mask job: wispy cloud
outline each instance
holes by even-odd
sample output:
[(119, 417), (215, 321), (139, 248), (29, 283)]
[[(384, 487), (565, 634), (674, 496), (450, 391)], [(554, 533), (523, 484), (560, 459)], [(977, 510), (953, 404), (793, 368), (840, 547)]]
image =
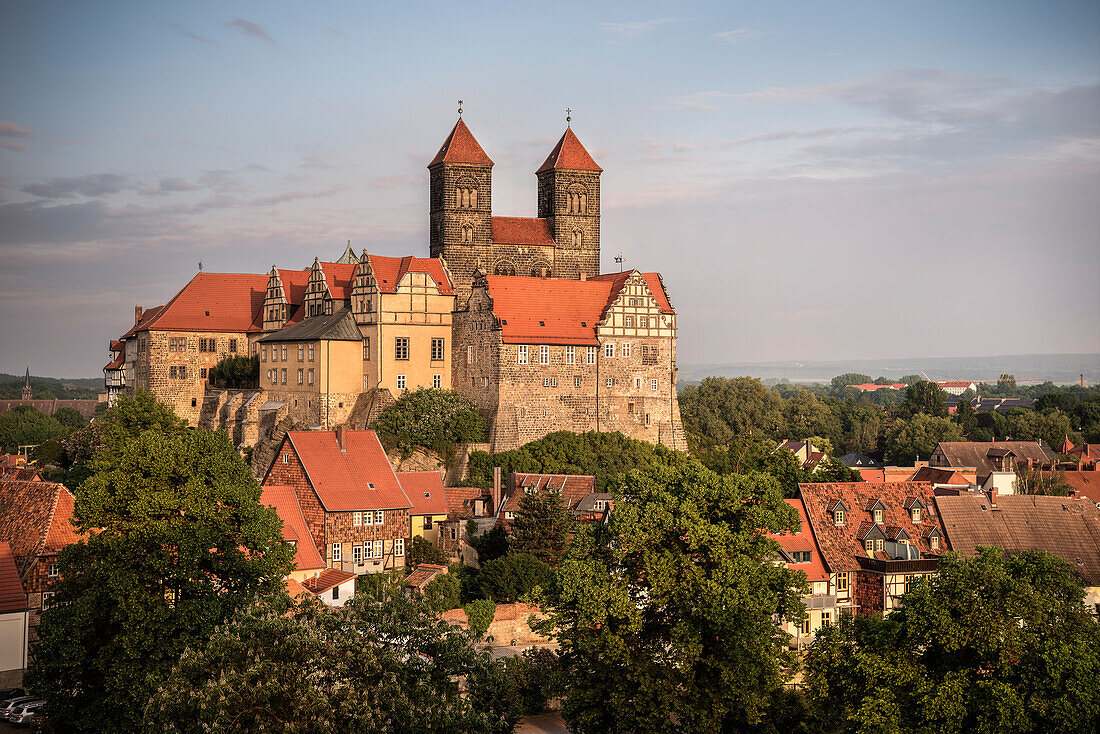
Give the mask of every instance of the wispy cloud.
[(173, 31), (186, 38), (208, 45), (218, 45), (215, 41), (195, 33), (176, 22), (168, 22), (164, 24), (165, 28)]
[(322, 25), (321, 28), (326, 31), (332, 34), (340, 37), (347, 38), (348, 34), (341, 30), (331, 26), (327, 25)]
[(601, 29), (621, 38), (636, 38), (646, 36), (659, 26), (677, 21), (679, 18), (668, 17), (642, 21), (608, 22), (603, 22), (598, 24)]
[[(8, 121), (0, 120), (0, 137), (26, 137), (30, 136), (32, 131), (27, 127)], [(21, 152), (25, 152), (25, 147), (20, 143), (8, 140), (0, 140), (0, 148)]]
[(758, 38), (765, 34), (762, 32), (754, 29), (744, 28), (740, 28), (714, 33), (712, 37), (734, 44)]
[(238, 17), (226, 24), (226, 27), (234, 29), (243, 34), (263, 40), (276, 46), (277, 43), (262, 26), (247, 20)]
[(76, 196), (97, 197), (113, 194), (132, 188), (132, 185), (127, 177), (118, 174), (108, 173), (102, 173), (70, 178), (53, 178), (48, 181), (22, 186), (21, 191), (40, 198), (50, 199), (71, 198)]

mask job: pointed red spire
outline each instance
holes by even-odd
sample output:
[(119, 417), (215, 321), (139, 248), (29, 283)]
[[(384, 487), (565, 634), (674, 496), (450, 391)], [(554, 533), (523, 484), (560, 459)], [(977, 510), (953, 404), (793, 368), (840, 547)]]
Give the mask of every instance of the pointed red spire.
[(567, 128), (564, 134), (543, 164), (535, 173), (540, 173), (547, 170), (556, 169), (602, 171), (571, 129)]
[(461, 163), (493, 166), (493, 161), (489, 158), (460, 117), (456, 124), (436, 155), (428, 165), (429, 168), (441, 163)]

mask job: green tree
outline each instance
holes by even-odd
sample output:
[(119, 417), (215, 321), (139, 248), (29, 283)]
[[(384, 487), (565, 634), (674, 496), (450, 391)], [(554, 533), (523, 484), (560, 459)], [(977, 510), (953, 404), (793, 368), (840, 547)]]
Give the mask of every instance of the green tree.
[(775, 442), (761, 436), (741, 435), (727, 445), (697, 452), (700, 461), (708, 468), (720, 474), (767, 474), (778, 480), (788, 498), (796, 496), (798, 484), (808, 480), (808, 474), (801, 468), (801, 463), (791, 452), (778, 449)]
[(478, 563), (482, 565), (507, 553), (509, 549), (509, 538), (502, 526), (496, 525), (483, 535), (470, 535), (469, 540), (478, 555)]
[(442, 565), (447, 565), (450, 559), (443, 549), (420, 536), (415, 536), (412, 541), (407, 552), (406, 563), (410, 566), (416, 566), (423, 563)]
[(806, 679), (815, 708), (826, 720), (826, 729), (860, 733), (905, 731), (990, 734), (1017, 732), (1097, 732), (1100, 691), (1095, 684), (1100, 671), (1100, 626), (1083, 604), (1084, 588), (1068, 563), (1047, 554), (1027, 552), (1007, 559), (999, 548), (985, 548), (972, 560), (950, 555), (942, 563), (937, 574), (922, 581), (903, 597), (904, 607), (887, 618), (861, 617), (822, 630), (811, 645), (805, 660)]
[(1017, 469), (1016, 493), (1021, 494), (1059, 496), (1068, 496), (1072, 489), (1062, 472), (1045, 472), (1022, 467)]
[(553, 581), (553, 571), (548, 565), (534, 556), (526, 553), (511, 553), (505, 556), (490, 561), (482, 566), (478, 575), (478, 583), (483, 597), (502, 603), (519, 601), (537, 588), (548, 591)]
[(565, 506), (562, 494), (554, 489), (524, 495), (520, 500), (518, 510), (512, 525), (509, 540), (510, 552), (529, 554), (549, 565), (556, 565), (565, 552), (569, 536), (574, 524), (571, 516)]
[(928, 458), (940, 441), (959, 441), (965, 440), (958, 426), (947, 418), (918, 413), (909, 419), (897, 419), (887, 432), (885, 457), (887, 462), (900, 466), (912, 464), (919, 457)]
[(464, 609), (470, 629), (476, 636), (479, 639), (483, 638), (488, 630), (495, 616), (496, 605), (493, 601), (485, 599), (479, 599), (471, 602), (465, 605)]
[[(803, 440), (812, 437), (819, 439), (814, 445), (831, 454), (832, 438), (826, 438), (825, 442), (820, 442), (821, 437), (839, 437), (841, 428), (833, 413), (825, 402), (808, 390), (801, 390), (784, 403), (783, 412), (790, 439)], [(823, 444), (829, 445), (827, 450)]]
[(152, 425), (170, 425), (169, 432), (149, 428), (134, 438), (118, 438), (135, 427), (129, 409), (143, 405), (135, 399), (107, 418), (110, 451), (99, 451), (93, 461), (95, 471), (78, 490), (73, 522), (89, 539), (67, 547), (60, 556), (61, 577), (54, 604), (43, 615), (28, 684), (46, 699), (51, 725), (64, 731), (135, 732), (156, 680), (172, 668), (185, 648), (205, 641), (213, 629), (256, 596), (279, 588), (292, 563), (292, 549), (282, 541), (278, 516), (260, 503), (260, 487), (223, 432), (173, 430), (178, 425), (153, 408), (148, 416)]
[(786, 430), (782, 408), (782, 399), (767, 389), (759, 379), (748, 377), (727, 378), (721, 377), (707, 377), (697, 386), (688, 386), (681, 391), (679, 399), (682, 419), (686, 430), (693, 440), (703, 446), (725, 444), (737, 436), (748, 433), (757, 434), (778, 440)]
[(58, 409), (53, 416), (60, 424), (71, 431), (82, 427), (88, 422), (75, 408), (65, 406)]
[(241, 388), (256, 388), (259, 383), (260, 368), (258, 355), (249, 356), (233, 355), (224, 358), (209, 370), (209, 379), (211, 383), (220, 387)]
[(618, 492), (609, 524), (581, 526), (557, 575), (559, 589), (550, 608), (569, 684), (562, 711), (573, 732), (686, 732), (739, 731), (760, 721), (794, 661), (776, 618), (801, 618), (805, 577), (771, 561), (777, 547), (761, 531), (794, 531), (798, 525), (796, 512), (784, 502), (778, 481), (764, 475), (720, 476), (693, 461), (683, 468), (632, 472)]
[(547, 648), (535, 647), (505, 660), (506, 695), (515, 701), (520, 711), (525, 715), (539, 714), (545, 711), (550, 700), (564, 695), (568, 682), (555, 652)]
[(844, 452), (855, 452), (870, 456), (881, 456), (883, 431), (884, 424), (882, 411), (878, 408), (866, 406), (848, 406), (843, 413), (843, 437), (841, 443)]
[(510, 733), (521, 714), (513, 696), (501, 695), (506, 688), (503, 664), (492, 661), (487, 652), (475, 650), (470, 633), (441, 621), (424, 603), (398, 592), (376, 600), (353, 599), (337, 610), (322, 609), (316, 602), (300, 605), (286, 615), (278, 605), (264, 604), (244, 610), (204, 640), (186, 650), (165, 681), (157, 686), (144, 718), (147, 730), (169, 733), (229, 732), (308, 734), (328, 732), (377, 732), (381, 734), (426, 731), (460, 734), (465, 732)]
[(872, 383), (873, 379), (868, 375), (860, 373), (845, 373), (845, 374), (837, 376), (832, 379), (831, 384), (834, 389), (842, 389), (848, 386)]
[(41, 444), (53, 439), (61, 438), (68, 435), (70, 430), (54, 418), (45, 414), (30, 405), (18, 405), (0, 414), (0, 446), (5, 453), (16, 453), (20, 446)]
[(428, 583), (424, 590), (424, 599), (433, 610), (440, 612), (461, 607), (460, 599), (461, 583), (459, 575), (448, 572), (437, 576), (432, 581)]
[(453, 450), (453, 444), (460, 442), (479, 442), (485, 439), (486, 425), (472, 401), (453, 391), (431, 388), (424, 388), (407, 393), (380, 415), (374, 427), (387, 449), (397, 448), (408, 455), (417, 447), (429, 448), (444, 456), (449, 456)]
[(1024, 409), (1013, 409), (1006, 416), (1006, 433), (1016, 440), (1038, 441), (1055, 448), (1066, 438), (1079, 439), (1072, 428), (1070, 417), (1065, 413), (1054, 410), (1042, 412)]
[(907, 386), (905, 393), (904, 408), (908, 415), (913, 416), (919, 414), (924, 414), (939, 417), (947, 416), (946, 394), (938, 385), (927, 380)]

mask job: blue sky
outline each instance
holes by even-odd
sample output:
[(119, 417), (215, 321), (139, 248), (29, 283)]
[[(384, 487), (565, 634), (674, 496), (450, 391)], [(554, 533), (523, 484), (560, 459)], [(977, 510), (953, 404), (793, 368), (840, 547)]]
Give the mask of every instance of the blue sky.
[(455, 121), (457, 99), (464, 99), (466, 122), (494, 161), (494, 213), (533, 217), (536, 169), (563, 130), (566, 106), (578, 135), (603, 167), (603, 267), (621, 251), (628, 267), (661, 271), (680, 316), (680, 361), (693, 363), (1100, 351), (1100, 235), (1100, 3), (1073, 3), (455, 3), (9, 2), (0, 7), (0, 274), (0, 371), (91, 377), (106, 360), (106, 342), (130, 326), (133, 306), (162, 304), (198, 270), (259, 272), (338, 257), (345, 241), (385, 255), (427, 254), (427, 164)]

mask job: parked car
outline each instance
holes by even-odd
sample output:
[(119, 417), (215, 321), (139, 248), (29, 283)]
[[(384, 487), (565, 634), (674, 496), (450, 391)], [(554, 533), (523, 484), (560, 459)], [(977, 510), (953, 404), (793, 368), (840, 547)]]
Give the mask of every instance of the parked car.
[(30, 725), (36, 720), (38, 713), (46, 702), (40, 700), (36, 700), (29, 703), (24, 704), (9, 716), (9, 721), (14, 724), (19, 725)]
[(24, 689), (16, 687), (17, 688), (0, 689), (0, 702), (6, 701), (6, 700), (27, 695)]
[(36, 697), (23, 695), (5, 700), (0, 705), (0, 719), (5, 720), (12, 714), (15, 709), (24, 704), (37, 700)]

